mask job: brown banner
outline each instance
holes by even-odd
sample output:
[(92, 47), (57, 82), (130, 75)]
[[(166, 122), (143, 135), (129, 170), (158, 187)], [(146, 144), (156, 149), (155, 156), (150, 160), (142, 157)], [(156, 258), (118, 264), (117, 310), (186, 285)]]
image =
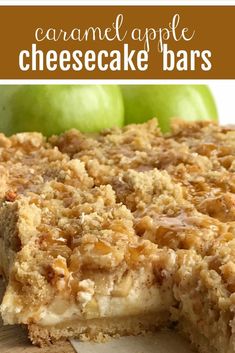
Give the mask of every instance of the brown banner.
[(235, 79), (234, 21), (235, 17), (235, 6), (81, 6), (0, 6), (0, 79), (7, 79), (181, 79)]

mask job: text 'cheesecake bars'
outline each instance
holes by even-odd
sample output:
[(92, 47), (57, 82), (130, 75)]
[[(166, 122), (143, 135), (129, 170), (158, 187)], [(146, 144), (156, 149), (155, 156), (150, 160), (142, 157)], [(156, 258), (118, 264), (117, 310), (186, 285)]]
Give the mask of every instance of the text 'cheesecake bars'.
[(164, 327), (175, 327), (187, 336), (201, 353), (235, 353), (235, 130), (231, 127), (222, 127), (208, 122), (186, 123), (179, 121), (174, 123), (170, 134), (162, 135), (153, 119), (146, 124), (126, 126), (122, 129), (109, 129), (95, 135), (88, 135), (72, 130), (47, 140), (38, 133), (21, 133), (8, 138), (2, 135), (0, 139), (0, 176), (1, 180), (0, 233), (0, 268), (6, 284), (6, 289), (1, 306), (1, 314), (5, 324), (27, 324), (32, 343), (41, 345), (72, 337), (102, 341), (109, 336), (138, 334)]

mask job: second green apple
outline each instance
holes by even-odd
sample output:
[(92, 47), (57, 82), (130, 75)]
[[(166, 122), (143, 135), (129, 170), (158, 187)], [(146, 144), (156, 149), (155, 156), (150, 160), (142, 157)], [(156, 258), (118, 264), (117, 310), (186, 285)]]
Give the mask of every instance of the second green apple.
[(121, 86), (124, 100), (125, 116), (125, 123), (142, 123), (154, 117), (157, 118), (162, 131), (166, 132), (170, 130), (170, 125), (172, 118), (180, 118), (187, 121), (204, 120), (218, 120), (218, 115), (215, 102), (210, 89), (205, 85), (173, 85), (125, 85)]

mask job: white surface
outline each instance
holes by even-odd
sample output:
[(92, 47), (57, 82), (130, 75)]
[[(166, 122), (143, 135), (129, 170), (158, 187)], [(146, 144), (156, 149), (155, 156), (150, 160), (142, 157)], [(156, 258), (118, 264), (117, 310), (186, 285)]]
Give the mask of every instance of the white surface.
[(119, 338), (117, 339), (112, 339), (106, 343), (82, 342), (77, 341), (79, 340), (70, 340), (73, 346), (77, 353), (180, 353), (193, 353), (193, 351), (188, 343), (182, 337), (175, 333), (166, 331), (162, 331), (152, 335), (132, 337), (133, 336)]
[(228, 82), (221, 82), (217, 81), (216, 83), (210, 83), (209, 85), (211, 89), (216, 101), (220, 119), (221, 124), (235, 124), (235, 80)]

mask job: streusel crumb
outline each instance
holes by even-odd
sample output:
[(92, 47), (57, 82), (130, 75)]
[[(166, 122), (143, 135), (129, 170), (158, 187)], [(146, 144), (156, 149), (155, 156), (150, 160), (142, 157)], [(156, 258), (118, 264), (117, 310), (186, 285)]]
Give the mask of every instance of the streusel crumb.
[(170, 134), (162, 135), (154, 119), (144, 124), (109, 129), (94, 135), (87, 135), (75, 130), (53, 137), (48, 141), (39, 133), (23, 133), (8, 138), (0, 134), (0, 255), (0, 269), (7, 281), (7, 286), (0, 312), (6, 324), (22, 323), (27, 325), (32, 343), (42, 345), (61, 339), (76, 337), (100, 341), (111, 336), (137, 334), (174, 324), (186, 335), (200, 352), (235, 353), (235, 325), (234, 321), (235, 293), (235, 130), (231, 127), (222, 127), (210, 122), (187, 123), (175, 120)]

